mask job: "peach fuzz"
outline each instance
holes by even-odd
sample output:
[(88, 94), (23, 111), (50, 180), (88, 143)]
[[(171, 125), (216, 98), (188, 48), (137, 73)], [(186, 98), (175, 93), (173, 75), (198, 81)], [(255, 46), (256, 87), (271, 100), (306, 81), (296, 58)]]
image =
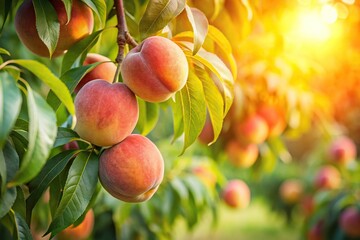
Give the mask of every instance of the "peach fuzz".
[(85, 75), (78, 84), (73, 92), (77, 93), (84, 85), (92, 80), (101, 79), (111, 83), (113, 82), (116, 72), (117, 67), (116, 66), (110, 59), (102, 55), (95, 53), (88, 53), (83, 63), (83, 66), (99, 62), (102, 62)]
[(132, 134), (124, 140), (110, 148), (107, 149), (101, 154), (99, 162), (99, 178), (103, 186), (111, 195), (120, 200), (127, 202), (142, 202), (150, 199), (157, 190), (163, 178), (164, 172), (164, 161), (160, 152), (154, 143), (144, 136), (136, 134)]
[(76, 117), (76, 123), (75, 130), (82, 139), (86, 140), (95, 145), (100, 146), (111, 146), (122, 141), (124, 139), (131, 134), (135, 127), (138, 119), (139, 111), (136, 97), (126, 85), (122, 83), (117, 83), (111, 84), (103, 80), (93, 80), (86, 84), (78, 93), (74, 101)]
[(237, 167), (246, 168), (251, 167), (256, 161), (259, 155), (259, 150), (257, 145), (256, 144), (252, 144), (244, 145), (233, 139), (228, 142), (226, 146), (226, 152), (228, 156), (229, 160), (229, 162), (233, 165)]
[(75, 226), (70, 226), (65, 229), (56, 236), (60, 240), (84, 240), (88, 238), (91, 234), (93, 229), (95, 220), (94, 213), (92, 209), (90, 209), (86, 214), (83, 220), (79, 225)]
[(268, 135), (268, 130), (269, 130), (266, 122), (263, 118), (256, 114), (253, 114), (244, 119), (235, 126), (235, 133), (238, 140), (244, 144), (259, 144), (265, 141)]
[(225, 203), (229, 206), (233, 208), (244, 208), (248, 206), (250, 202), (251, 195), (250, 190), (246, 183), (244, 181), (240, 180), (232, 180), (228, 182), (228, 183), (225, 187), (222, 194), (223, 199)]
[(162, 102), (167, 100), (176, 92), (182, 89), (186, 83), (189, 69), (186, 57), (180, 47), (170, 40), (166, 38), (158, 36), (154, 36), (146, 39), (127, 54), (124, 59), (121, 66), (121, 70), (123, 81), (137, 96), (148, 102)]
[[(93, 29), (94, 20), (92, 11), (86, 4), (79, 0), (74, 0), (72, 5), (71, 18), (69, 23), (65, 9), (64, 4), (61, 0), (50, 0), (57, 14), (58, 20), (60, 24), (60, 30), (58, 42), (52, 57), (60, 56), (74, 44), (91, 33)], [(19, 8), (15, 17), (15, 29), (21, 41), (29, 50), (38, 55), (44, 57), (50, 57), (48, 49), (39, 36), (36, 26), (36, 18), (32, 0), (25, 0)]]

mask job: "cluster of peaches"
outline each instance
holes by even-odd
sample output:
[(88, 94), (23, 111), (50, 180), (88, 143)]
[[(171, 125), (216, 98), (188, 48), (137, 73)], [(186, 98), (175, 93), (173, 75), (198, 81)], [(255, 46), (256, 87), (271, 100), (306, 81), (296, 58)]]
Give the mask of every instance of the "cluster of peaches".
[[(357, 150), (354, 141), (346, 136), (341, 136), (334, 139), (329, 146), (326, 153), (326, 161), (316, 172), (310, 187), (315, 191), (311, 194), (305, 194), (305, 188), (302, 180), (298, 179), (290, 179), (286, 180), (280, 185), (279, 194), (284, 203), (289, 204), (300, 204), (306, 216), (311, 217), (315, 212), (316, 204), (314, 200), (314, 195), (323, 191), (337, 191), (343, 187), (343, 177), (339, 169), (345, 169), (355, 161), (357, 156)], [(360, 210), (354, 205), (350, 204), (350, 205), (345, 206), (339, 215), (338, 223), (340, 227), (347, 236), (354, 238), (360, 238)], [(323, 227), (324, 222), (321, 218), (310, 227), (307, 233), (308, 239), (324, 239)]]
[[(104, 188), (115, 197), (121, 200), (129, 202), (140, 202), (149, 199), (156, 191), (163, 178), (164, 170), (164, 163), (161, 153), (152, 141), (140, 134), (132, 134), (138, 121), (139, 111), (137, 97), (149, 102), (162, 102), (168, 99), (186, 84), (188, 73), (188, 64), (185, 56), (181, 49), (172, 41), (164, 37), (154, 36), (146, 39), (130, 51), (126, 56), (121, 65), (121, 73), (123, 82), (117, 82), (116, 70), (117, 66), (107, 58), (98, 54), (89, 54), (83, 64), (91, 64), (97, 62), (103, 62), (98, 65), (81, 80), (74, 91), (76, 95), (75, 100), (76, 123), (75, 130), (81, 138), (96, 146), (103, 147), (99, 162), (99, 178)], [(56, 11), (60, 26), (60, 32), (58, 41), (52, 57), (56, 57), (63, 54), (77, 42), (90, 34), (93, 28), (93, 17), (91, 9), (80, 0), (74, 0), (72, 4), (71, 18), (68, 22), (64, 4), (61, 0), (51, 0), (50, 2)], [(34, 53), (45, 58), (50, 56), (48, 48), (40, 38), (37, 29), (35, 12), (32, 0), (25, 0), (20, 7), (15, 18), (15, 25), (18, 36), (25, 46)]]

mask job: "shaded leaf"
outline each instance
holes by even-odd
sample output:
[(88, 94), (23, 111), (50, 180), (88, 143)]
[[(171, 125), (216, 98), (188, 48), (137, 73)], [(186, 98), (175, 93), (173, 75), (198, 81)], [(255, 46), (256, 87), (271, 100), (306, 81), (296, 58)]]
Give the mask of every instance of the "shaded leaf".
[(28, 213), (29, 216), (35, 205), (49, 186), (54, 179), (62, 172), (68, 163), (75, 155), (79, 151), (71, 150), (61, 152), (48, 160), (44, 167), (34, 180), (30, 182), (29, 186), (30, 190), (30, 194), (26, 201), (27, 206), (27, 210), (31, 212)]
[(75, 139), (75, 138), (79, 138), (78, 134), (74, 131), (72, 129), (68, 128), (59, 127), (58, 130), (55, 142), (53, 147), (58, 147), (63, 145)]
[[(9, 14), (11, 11), (12, 4), (12, 0), (0, 0), (0, 20), (2, 20), (2, 24), (0, 21), (0, 37), (2, 32), (2, 31), (5, 25), (5, 23)], [(0, 53), (2, 53), (3, 48), (0, 48)], [(8, 55), (10, 55), (9, 53)]]
[(152, 0), (154, 1), (149, 1), (144, 14), (140, 21), (139, 26), (140, 33), (143, 39), (153, 34), (162, 29), (174, 18), (182, 12), (185, 6), (185, 0)]
[(56, 118), (55, 114), (51, 108), (41, 96), (37, 93), (32, 91), (32, 89), (27, 84), (27, 98), (29, 121), (29, 132), (28, 137), (29, 143), (28, 148), (22, 160), (20, 168), (15, 177), (9, 184), (13, 186), (28, 182), (38, 174), (45, 163), (49, 155), (56, 137), (57, 128), (56, 123)]
[(142, 135), (146, 135), (151, 132), (151, 130), (155, 127), (159, 117), (159, 108), (158, 104), (155, 104), (147, 102), (139, 98), (137, 98), (139, 107), (139, 118), (136, 127)]
[(17, 194), (15, 186), (11, 188), (8, 188), (4, 194), (0, 197), (0, 219), (6, 215), (10, 210), (14, 203), (16, 199)]
[[(91, 64), (84, 66), (79, 67), (70, 69), (70, 70), (63, 74), (60, 79), (66, 86), (70, 92), (72, 94), (74, 90), (77, 85), (84, 76), (98, 65), (102, 63), (100, 62), (96, 62), (98, 63)], [(50, 105), (55, 111), (60, 107), (61, 103), (60, 99), (59, 99), (53, 91), (50, 91), (47, 97), (47, 101)]]
[(32, 0), (35, 12), (36, 18), (36, 28), (39, 36), (42, 41), (47, 47), (49, 51), (51, 57), (54, 52), (58, 42), (60, 31), (60, 25), (57, 14), (55, 10), (50, 1), (36, 0)]
[(194, 72), (190, 71), (188, 79), (186, 84), (176, 95), (176, 104), (180, 104), (182, 109), (182, 116), (184, 124), (184, 146), (181, 154), (196, 140), (200, 133), (205, 123), (206, 117), (206, 104), (203, 91), (201, 82)]
[(20, 111), (22, 99), (20, 91), (17, 86), (15, 80), (6, 72), (0, 72), (0, 80), (1, 78), (0, 85), (0, 147), (1, 149), (15, 123)]
[(26, 215), (26, 211), (25, 196), (23, 191), (21, 187), (17, 186), (19, 187), (16, 187), (17, 195), (16, 199), (13, 205), (12, 209), (16, 212), (24, 219), (25, 219)]
[(29, 227), (26, 222), (19, 213), (15, 212), (15, 221), (16, 225), (15, 232), (16, 230), (17, 239), (26, 240), (31, 240), (33, 239), (30, 231)]
[(1, 191), (0, 195), (1, 195), (5, 192), (6, 188), (5, 187), (6, 183), (10, 181), (15, 175), (19, 167), (19, 158), (16, 151), (10, 143), (11, 142), (7, 142), (2, 150), (0, 150), (0, 163), (1, 185)]
[(103, 29), (93, 33), (85, 38), (74, 44), (65, 54), (63, 58), (61, 71), (61, 75), (64, 75), (64, 73), (71, 69), (74, 64), (79, 57), (80, 56), (88, 52), (96, 43), (98, 39), (100, 34), (102, 33)]
[(52, 90), (65, 106), (71, 115), (75, 115), (75, 110), (73, 101), (71, 95), (69, 91), (63, 82), (52, 73), (46, 66), (39, 62), (34, 60), (13, 60), (11, 61), (22, 66), (26, 68), (42, 81), (49, 86), (51, 90)]
[(91, 152), (82, 152), (78, 154), (70, 168), (64, 189), (64, 191), (59, 206), (56, 211), (53, 220), (50, 225), (47, 233), (52, 233), (52, 237), (73, 223), (83, 214), (89, 203), (96, 188), (98, 177), (98, 156)]

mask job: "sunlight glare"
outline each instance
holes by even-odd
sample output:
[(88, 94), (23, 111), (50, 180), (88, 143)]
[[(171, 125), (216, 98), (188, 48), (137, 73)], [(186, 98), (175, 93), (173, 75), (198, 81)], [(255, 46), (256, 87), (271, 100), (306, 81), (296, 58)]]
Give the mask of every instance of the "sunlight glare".
[(306, 40), (321, 41), (323, 41), (329, 38), (330, 34), (330, 30), (328, 25), (323, 21), (322, 17), (318, 12), (314, 11), (307, 11), (300, 14), (298, 20), (297, 26), (294, 27), (296, 27), (297, 35), (302, 38)]

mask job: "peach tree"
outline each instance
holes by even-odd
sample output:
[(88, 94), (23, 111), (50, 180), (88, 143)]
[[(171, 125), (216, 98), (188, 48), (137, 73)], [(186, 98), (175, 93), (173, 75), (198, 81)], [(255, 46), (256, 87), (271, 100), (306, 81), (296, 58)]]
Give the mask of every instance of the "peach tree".
[[(233, 86), (236, 70), (231, 46), (225, 36), (216, 28), (210, 24), (202, 12), (187, 5), (185, 0), (116, 1), (98, 0), (21, 0), (0, 1), (1, 34), (0, 39), (0, 106), (1, 111), (0, 148), (0, 235), (15, 239), (31, 239), (39, 234), (53, 237), (82, 222), (88, 212), (100, 205), (99, 212), (94, 213), (100, 218), (111, 214), (111, 223), (101, 227), (115, 226), (117, 238), (145, 235), (149, 237), (170, 236), (175, 220), (180, 217), (186, 219), (189, 227), (193, 227), (206, 206), (212, 206), (215, 218), (217, 197), (215, 184), (209, 184), (194, 176), (191, 159), (197, 154), (188, 149), (197, 140), (208, 116), (211, 120), (213, 135), (210, 141), (214, 143), (220, 134), (224, 118), (230, 108), (233, 98)], [(160, 125), (167, 134), (156, 142), (166, 147), (158, 147), (150, 139), (156, 139), (151, 132)], [(222, 178), (221, 174), (212, 166), (213, 175)], [(91, 61), (89, 53), (102, 53)], [(138, 222), (139, 226), (133, 227), (129, 220)], [(142, 204), (130, 204), (124, 202), (141, 202), (150, 199)], [(173, 150), (168, 150), (171, 141)]]

